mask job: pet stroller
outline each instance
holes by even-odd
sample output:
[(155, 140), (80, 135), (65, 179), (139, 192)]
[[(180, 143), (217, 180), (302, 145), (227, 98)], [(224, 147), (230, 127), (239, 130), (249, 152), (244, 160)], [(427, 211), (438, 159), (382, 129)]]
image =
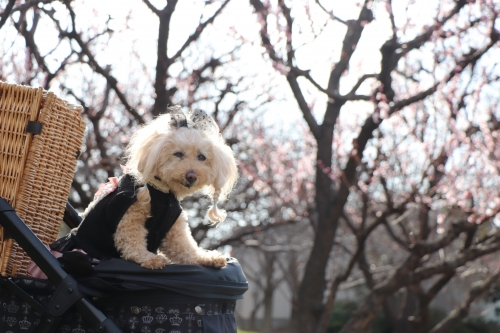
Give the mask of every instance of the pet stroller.
[[(2, 276), (0, 286), (0, 333), (58, 332), (65, 333), (128, 332), (155, 333), (236, 333), (236, 326), (234, 314), (236, 300), (241, 299), (248, 286), (237, 260), (230, 260), (225, 268), (219, 269), (194, 265), (170, 265), (160, 270), (147, 270), (134, 263), (118, 259), (113, 259), (91, 262), (86, 269), (79, 269), (78, 256), (67, 256), (57, 260), (45, 246), (55, 241), (61, 220), (73, 228), (79, 224), (79, 217), (66, 201), (69, 191), (84, 128), (78, 109), (39, 89), (0, 83), (0, 272)], [(38, 279), (28, 276), (27, 265), (32, 259), (49, 279)]]

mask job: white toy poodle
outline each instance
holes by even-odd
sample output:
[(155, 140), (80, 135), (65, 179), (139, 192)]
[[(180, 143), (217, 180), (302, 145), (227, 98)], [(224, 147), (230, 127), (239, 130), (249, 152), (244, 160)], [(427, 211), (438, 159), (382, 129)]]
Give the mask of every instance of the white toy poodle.
[(222, 222), (226, 217), (226, 212), (217, 207), (217, 202), (224, 199), (235, 184), (238, 174), (233, 152), (223, 139), (214, 120), (203, 111), (189, 112), (186, 116), (180, 107), (173, 107), (164, 115), (158, 117), (137, 131), (133, 136), (127, 149), (127, 161), (124, 175), (119, 179), (114, 178), (100, 188), (94, 200), (82, 215), (84, 219), (79, 227), (72, 230), (67, 239), (72, 245), (68, 247), (79, 248), (95, 258), (118, 257), (135, 262), (146, 268), (159, 269), (170, 263), (183, 264), (197, 264), (216, 267), (224, 267), (227, 259), (217, 251), (207, 251), (199, 248), (192, 236), (187, 220), (187, 213), (182, 210), (179, 201), (195, 192), (203, 190), (213, 199), (213, 206), (207, 211), (208, 218), (215, 224)]

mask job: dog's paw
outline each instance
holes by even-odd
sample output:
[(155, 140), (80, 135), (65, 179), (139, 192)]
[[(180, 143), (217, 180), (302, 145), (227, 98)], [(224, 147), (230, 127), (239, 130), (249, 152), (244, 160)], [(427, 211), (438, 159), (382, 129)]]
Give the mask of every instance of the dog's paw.
[(221, 253), (214, 251), (213, 255), (208, 259), (208, 266), (211, 266), (217, 268), (222, 268), (226, 266), (227, 264), (227, 262), (226, 257), (221, 254)]
[(160, 269), (166, 266), (169, 262), (169, 261), (165, 256), (161, 255), (155, 255), (153, 254), (141, 262), (141, 266), (145, 268), (152, 269)]
[(222, 257), (214, 258), (212, 266), (216, 268), (222, 268), (226, 266), (227, 265), (227, 261), (226, 258), (221, 256)]

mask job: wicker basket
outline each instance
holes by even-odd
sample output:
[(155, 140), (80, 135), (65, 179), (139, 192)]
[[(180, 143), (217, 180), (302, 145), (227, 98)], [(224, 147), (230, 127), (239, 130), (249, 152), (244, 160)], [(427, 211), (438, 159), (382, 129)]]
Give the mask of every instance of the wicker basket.
[[(0, 196), (7, 200), (15, 209), (17, 213), (45, 245), (56, 240), (76, 166), (78, 152), (82, 144), (85, 125), (80, 115), (81, 107), (73, 106), (58, 98), (52, 93), (47, 93), (41, 88), (33, 88), (0, 82)], [(5, 237), (3, 230), (0, 226), (0, 274), (4, 276), (29, 275), (25, 270), (32, 259), (11, 239)], [(43, 127), (40, 134), (36, 134), (41, 123)]]

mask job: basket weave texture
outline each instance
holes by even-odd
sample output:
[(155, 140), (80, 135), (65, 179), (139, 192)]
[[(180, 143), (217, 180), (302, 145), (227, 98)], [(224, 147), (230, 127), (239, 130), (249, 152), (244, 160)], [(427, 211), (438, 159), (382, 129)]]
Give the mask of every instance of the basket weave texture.
[[(81, 108), (69, 104), (50, 92), (46, 92), (41, 88), (33, 88), (0, 82), (0, 196), (7, 200), (15, 209), (17, 213), (44, 244), (48, 245), (56, 239), (63, 216), (77, 161), (78, 152), (82, 145), (85, 125), (80, 115)], [(7, 238), (0, 226), (0, 275), (5, 276), (30, 275), (25, 271), (32, 259), (11, 239)], [(44, 125), (40, 135), (25, 132), (29, 121), (36, 121)]]

